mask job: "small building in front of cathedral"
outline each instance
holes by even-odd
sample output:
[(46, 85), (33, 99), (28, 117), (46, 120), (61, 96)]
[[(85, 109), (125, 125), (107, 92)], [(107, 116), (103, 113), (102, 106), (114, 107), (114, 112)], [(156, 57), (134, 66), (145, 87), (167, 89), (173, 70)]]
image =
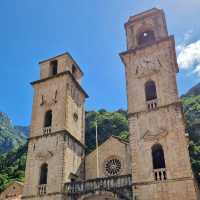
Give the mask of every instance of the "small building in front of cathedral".
[(21, 200), (22, 193), (23, 189), (23, 186), (24, 184), (20, 182), (16, 181), (13, 182), (7, 186), (7, 187), (0, 195), (0, 200)]
[[(127, 141), (115, 136), (112, 136), (109, 138), (102, 144), (98, 147), (98, 150), (96, 149), (86, 156), (85, 161), (85, 176), (86, 180), (93, 179), (100, 177), (115, 176), (131, 174), (131, 168), (130, 163), (131, 159), (129, 143)], [(99, 165), (97, 168), (97, 155), (98, 154)], [(99, 173), (97, 173), (97, 170), (99, 170)]]

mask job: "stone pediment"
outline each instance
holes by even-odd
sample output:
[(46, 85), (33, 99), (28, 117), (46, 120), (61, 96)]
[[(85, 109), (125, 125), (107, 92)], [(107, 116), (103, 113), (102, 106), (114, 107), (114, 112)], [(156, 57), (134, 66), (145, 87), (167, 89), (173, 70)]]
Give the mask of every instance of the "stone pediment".
[(166, 135), (169, 133), (165, 130), (167, 129), (161, 128), (157, 131), (156, 131), (157, 133), (147, 130), (143, 136), (142, 139), (143, 137), (144, 141), (145, 141), (160, 140), (161, 138), (166, 137)]
[(38, 152), (36, 155), (36, 159), (39, 160), (43, 161), (48, 160), (52, 157), (53, 157), (53, 152), (49, 151), (45, 151), (47, 152)]

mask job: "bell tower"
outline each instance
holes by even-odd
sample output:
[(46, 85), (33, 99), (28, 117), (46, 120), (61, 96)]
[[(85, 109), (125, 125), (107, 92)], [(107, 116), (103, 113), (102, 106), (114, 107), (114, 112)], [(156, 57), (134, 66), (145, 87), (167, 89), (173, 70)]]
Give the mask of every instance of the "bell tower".
[(27, 158), (24, 189), (23, 194), (23, 199), (46, 199), (59, 200), (63, 198), (64, 183), (76, 180), (81, 180), (83, 176), (84, 141), (85, 117), (84, 103), (87, 96), (86, 92), (82, 88), (80, 84), (83, 73), (78, 65), (68, 52), (63, 54), (40, 62), (40, 79), (31, 83), (34, 89), (34, 95), (32, 113), (32, 119)]
[(191, 168), (189, 156), (187, 147), (188, 147), (185, 131), (185, 127), (182, 112), (181, 103), (178, 96), (176, 80), (176, 75), (178, 68), (176, 57), (174, 37), (168, 35), (164, 12), (156, 7), (140, 14), (130, 17), (128, 21), (125, 25), (127, 40), (127, 51), (119, 54), (125, 66), (128, 103), (128, 114), (129, 122), (130, 142), (132, 158), (132, 170), (134, 198), (138, 200), (197, 200), (197, 191)]

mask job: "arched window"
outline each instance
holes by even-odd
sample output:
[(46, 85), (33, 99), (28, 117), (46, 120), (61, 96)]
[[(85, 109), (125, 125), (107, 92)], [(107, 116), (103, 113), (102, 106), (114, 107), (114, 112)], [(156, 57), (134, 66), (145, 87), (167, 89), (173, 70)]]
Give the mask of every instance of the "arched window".
[(48, 170), (48, 165), (49, 164), (45, 163), (41, 165), (40, 172), (40, 180), (39, 184), (42, 185), (43, 185), (47, 184)]
[(150, 43), (154, 41), (155, 41), (155, 36), (153, 31), (151, 30), (147, 30), (149, 31), (144, 31), (139, 34), (138, 37), (138, 45), (142, 45)]
[(150, 101), (156, 99), (157, 99), (157, 95), (155, 82), (153, 81), (148, 81), (147, 83), (146, 81), (145, 87), (146, 101)]
[(45, 113), (44, 127), (50, 127), (52, 124), (52, 111), (50, 110)]
[(164, 169), (165, 167), (165, 163), (164, 152), (162, 146), (159, 144), (155, 144), (152, 148), (152, 153), (153, 165), (153, 169)]

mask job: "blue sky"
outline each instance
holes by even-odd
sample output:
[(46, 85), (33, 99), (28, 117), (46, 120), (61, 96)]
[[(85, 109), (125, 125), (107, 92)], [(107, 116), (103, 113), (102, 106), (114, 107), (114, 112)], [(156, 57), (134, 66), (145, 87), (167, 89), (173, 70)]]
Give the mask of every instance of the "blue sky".
[(88, 93), (90, 97), (87, 101), (86, 110), (96, 110), (103, 108), (110, 110), (114, 110), (127, 107), (126, 102), (125, 83), (124, 68), (121, 62), (118, 54), (126, 49), (126, 45), (124, 25), (129, 16), (133, 15), (156, 6), (165, 9), (169, 33), (175, 35), (181, 70), (178, 76), (178, 83), (180, 94), (182, 94), (192, 86), (200, 81), (200, 35), (199, 17), (200, 4), (199, 0), (125, 0), (17, 0), (0, 0), (0, 22), (1, 26), (0, 31), (0, 87), (1, 94), (0, 103), (0, 110), (7, 113), (12, 119), (15, 124), (28, 125), (31, 119), (32, 99), (33, 92), (29, 82), (39, 79), (39, 61), (67, 51), (72, 55), (82, 68), (85, 74), (83, 82), (83, 86)]

